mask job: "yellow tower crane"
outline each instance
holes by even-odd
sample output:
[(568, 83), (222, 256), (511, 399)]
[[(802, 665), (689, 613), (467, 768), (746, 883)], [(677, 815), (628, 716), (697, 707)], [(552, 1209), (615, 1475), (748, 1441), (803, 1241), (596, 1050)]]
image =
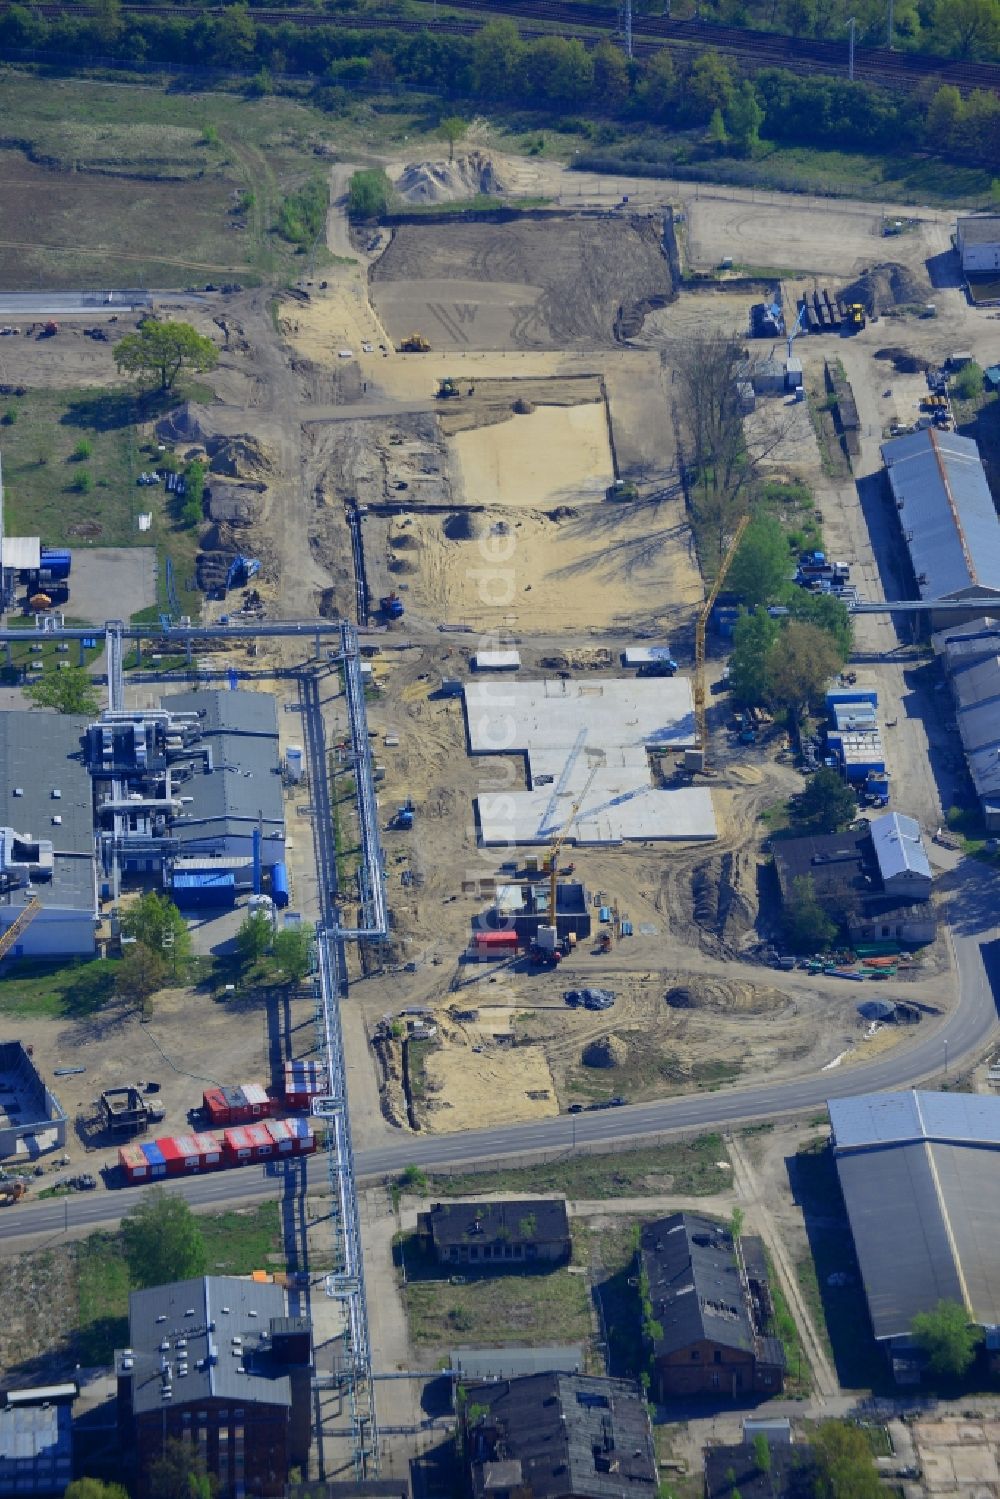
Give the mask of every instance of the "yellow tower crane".
[(557, 928), (556, 909), (558, 865), (559, 853), (567, 838), (570, 829), (588, 793), (602, 761), (598, 759), (593, 763), (581, 792), (574, 802), (568, 815), (561, 827), (554, 835), (550, 844), (549, 861), (549, 886), (550, 890), (549, 909), (549, 923)]
[(697, 620), (695, 642), (695, 660), (694, 699), (697, 737), (702, 754), (702, 769), (707, 768), (708, 745), (706, 714), (705, 661), (706, 632), (710, 614), (725, 580), (751, 518), (748, 512), (741, 518), (725, 553), (713, 584)]

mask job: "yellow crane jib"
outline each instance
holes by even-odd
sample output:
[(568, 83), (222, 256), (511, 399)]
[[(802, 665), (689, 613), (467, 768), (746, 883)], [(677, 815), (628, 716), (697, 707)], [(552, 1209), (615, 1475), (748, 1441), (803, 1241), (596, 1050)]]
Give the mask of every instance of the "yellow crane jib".
[(695, 662), (694, 699), (697, 740), (703, 756), (703, 767), (707, 760), (708, 742), (707, 737), (705, 675), (705, 647), (707, 626), (711, 611), (717, 599), (751, 518), (748, 512), (740, 520), (722, 560), (715, 579), (697, 620), (695, 642)]
[(6, 956), (15, 945), (20, 937), (43, 908), (40, 900), (33, 895), (12, 923), (0, 938), (0, 959)]
[(590, 770), (582, 790), (574, 802), (564, 823), (554, 836), (550, 845), (549, 861), (550, 889), (549, 914), (549, 923), (554, 927), (558, 926), (556, 915), (558, 860), (559, 853), (580, 810), (593, 782), (601, 762), (596, 760)]

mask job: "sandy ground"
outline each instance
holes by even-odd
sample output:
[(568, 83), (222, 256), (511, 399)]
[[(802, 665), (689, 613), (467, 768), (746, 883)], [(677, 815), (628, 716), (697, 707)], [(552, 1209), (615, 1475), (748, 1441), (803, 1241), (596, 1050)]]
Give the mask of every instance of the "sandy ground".
[(425, 1106), (419, 1111), (422, 1123), (433, 1130), (454, 1132), (481, 1127), (484, 1098), (489, 1098), (491, 1118), (509, 1123), (550, 1117), (558, 1113), (555, 1087), (544, 1049), (524, 1044), (514, 1050), (476, 1043), (477, 1049), (461, 1044), (447, 1046), (429, 1053), (425, 1066), (427, 1089)]
[(971, 1495), (976, 1499), (995, 1499), (1000, 1493), (1000, 1469), (997, 1462), (997, 1445), (1000, 1440), (1000, 1422), (996, 1419), (940, 1418), (926, 1417), (914, 1422), (912, 1435), (922, 1473), (923, 1492), (938, 1499), (957, 1499)]
[(468, 502), (497, 506), (541, 508), (556, 503), (571, 504), (582, 498), (602, 499), (614, 476), (603, 402), (571, 407), (538, 407), (529, 414), (515, 416), (510, 422), (458, 433), (450, 441), (463, 497)]

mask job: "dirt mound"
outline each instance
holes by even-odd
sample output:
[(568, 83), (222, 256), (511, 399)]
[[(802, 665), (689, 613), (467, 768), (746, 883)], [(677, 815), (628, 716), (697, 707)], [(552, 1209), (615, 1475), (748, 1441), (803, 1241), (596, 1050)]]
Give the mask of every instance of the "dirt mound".
[(920, 373), (930, 368), (930, 362), (924, 358), (899, 347), (891, 347), (877, 350), (873, 358), (891, 362), (895, 370), (901, 373)]
[(479, 150), (451, 161), (427, 161), (406, 165), (394, 185), (397, 195), (406, 203), (415, 205), (451, 202), (482, 195), (502, 196), (506, 189), (491, 159)]
[(755, 866), (746, 851), (714, 855), (694, 865), (691, 876), (691, 893), (694, 920), (701, 929), (728, 947), (736, 947), (755, 923), (757, 906)]
[(404, 531), (393, 535), (390, 543), (393, 549), (398, 550), (414, 550), (419, 548), (420, 544), (419, 538), (410, 531)]
[(925, 303), (932, 292), (928, 278), (898, 263), (886, 262), (867, 269), (856, 280), (841, 291), (844, 302), (864, 304), (869, 314), (878, 313), (895, 307)]
[(215, 437), (215, 431), (207, 408), (193, 402), (187, 402), (165, 415), (157, 424), (156, 431), (161, 441), (173, 443), (196, 443), (207, 448), (209, 441)]
[(628, 1048), (625, 1042), (615, 1035), (608, 1034), (587, 1042), (582, 1051), (582, 1061), (587, 1067), (609, 1069), (622, 1066), (628, 1057)]
[(529, 415), (536, 409), (533, 403), (529, 400), (523, 397), (518, 397), (513, 403), (512, 410), (517, 414)]
[(769, 987), (762, 988), (743, 980), (722, 980), (699, 975), (690, 975), (682, 983), (671, 987), (664, 996), (665, 1002), (671, 1009), (702, 1009), (731, 1014), (758, 1014), (783, 1008), (788, 1000), (778, 991)]
[(482, 533), (481, 523), (473, 513), (468, 511), (461, 511), (446, 518), (443, 524), (444, 534), (448, 540), (455, 541), (474, 540), (479, 538)]
[(243, 479), (256, 478), (263, 474), (271, 474), (273, 470), (272, 459), (264, 447), (255, 437), (245, 434), (228, 438), (212, 440), (206, 444), (211, 455), (211, 471)]
[(412, 574), (418, 571), (417, 564), (409, 558), (393, 556), (387, 561), (387, 570), (394, 574)]

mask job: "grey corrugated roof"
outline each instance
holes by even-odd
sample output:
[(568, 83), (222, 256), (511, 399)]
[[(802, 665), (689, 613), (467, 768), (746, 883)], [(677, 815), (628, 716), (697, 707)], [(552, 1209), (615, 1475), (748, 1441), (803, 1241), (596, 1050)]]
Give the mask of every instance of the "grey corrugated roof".
[(1000, 242), (1000, 215), (987, 214), (987, 215), (962, 216), (957, 219), (957, 228), (965, 243), (974, 244), (987, 244), (996, 241)]
[(561, 1198), (476, 1202), (452, 1201), (434, 1204), (424, 1216), (435, 1245), (440, 1248), (456, 1244), (487, 1243), (500, 1239), (511, 1245), (569, 1240), (569, 1227), (565, 1201)]
[(882, 1092), (828, 1100), (828, 1110), (838, 1152), (848, 1150), (918, 1140), (933, 1140), (954, 1143), (1000, 1145), (1000, 1099), (983, 1095), (911, 1090), (903, 1092)]
[[(269, 1345), (270, 1321), (286, 1316), (284, 1292), (279, 1286), (233, 1277), (201, 1277), (129, 1294), (129, 1334), (133, 1365), (133, 1408), (136, 1413), (159, 1411), (167, 1404), (174, 1408), (214, 1396), (243, 1404), (252, 1402), (286, 1407), (291, 1404), (290, 1380), (283, 1366), (273, 1363)], [(162, 1397), (164, 1360), (170, 1367), (172, 1395), (166, 1403)], [(178, 1372), (186, 1362), (187, 1374)]]
[(482, 1348), (456, 1348), (450, 1354), (451, 1371), (460, 1371), (463, 1381), (485, 1381), (548, 1372), (578, 1373), (583, 1367), (583, 1349), (581, 1344), (526, 1347)]
[(959, 706), (963, 708), (991, 702), (1000, 697), (1000, 655), (992, 654), (979, 660), (956, 673), (954, 681), (954, 693)]
[(681, 1212), (642, 1226), (640, 1259), (648, 1284), (654, 1319), (663, 1330), (654, 1347), (657, 1356), (678, 1351), (704, 1339), (748, 1352), (754, 1350), (754, 1341), (730, 1234), (722, 1225), (694, 1214)]
[(228, 835), (249, 836), (261, 815), (265, 838), (281, 832), (284, 822), (276, 700), (268, 694), (240, 690), (183, 692), (162, 698), (163, 707), (175, 712), (194, 712), (200, 715), (202, 737), (213, 749), (213, 770), (206, 774), (199, 765), (192, 777), (183, 783), (181, 794), (193, 797), (172, 828), (182, 845)]
[[(53, 842), (53, 878), (37, 882), (33, 892), (44, 906), (74, 910), (94, 910), (94, 838), (91, 781), (83, 760), (82, 738), (89, 721), (83, 716), (13, 710), (0, 713), (0, 826), (11, 826), (16, 833)], [(16, 888), (2, 896), (5, 905), (21, 906), (29, 899), (26, 889)], [(53, 815), (62, 818), (60, 825), (52, 824)], [(55, 788), (62, 792), (58, 799), (52, 798)]]
[(1000, 651), (1000, 621), (984, 616), (964, 624), (935, 632), (932, 636), (932, 644), (938, 654), (944, 654), (950, 671), (962, 670), (963, 665)]
[(951, 432), (928, 429), (885, 442), (881, 449), (921, 598), (932, 600), (967, 590), (1000, 591), (1000, 524), (975, 442)]
[(964, 747), (970, 754), (1000, 745), (1000, 699), (960, 709), (957, 714), (960, 733)]
[(982, 750), (969, 753), (967, 759), (969, 770), (978, 796), (983, 803), (1000, 803), (1000, 750), (995, 745)]
[(909, 870), (931, 879), (931, 869), (923, 844), (919, 823), (911, 817), (895, 812), (890, 812), (870, 821), (870, 830), (875, 854), (883, 882)]

